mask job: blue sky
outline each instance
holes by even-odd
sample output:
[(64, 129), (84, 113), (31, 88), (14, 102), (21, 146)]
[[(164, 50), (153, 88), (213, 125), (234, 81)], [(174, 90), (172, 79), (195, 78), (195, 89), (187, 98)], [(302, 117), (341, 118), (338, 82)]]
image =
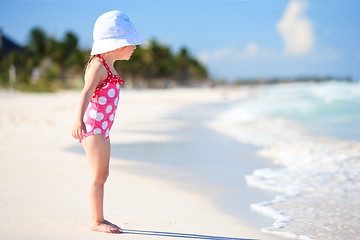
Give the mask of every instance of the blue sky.
[(31, 29), (40, 26), (48, 35), (54, 35), (59, 39), (68, 31), (74, 32), (79, 38), (81, 47), (90, 49), (92, 42), (92, 29), (96, 18), (104, 12), (116, 9), (124, 11), (131, 19), (140, 33), (147, 39), (155, 38), (167, 45), (175, 52), (185, 45), (194, 56), (200, 59), (208, 68), (212, 76), (217, 78), (232, 79), (252, 77), (291, 77), (312, 75), (313, 76), (351, 76), (360, 79), (360, 0), (294, 0), (290, 1), (280, 0), (124, 0), (112, 1), (102, 0), (78, 1), (40, 0), (36, 1), (0, 0), (0, 27), (7, 36), (21, 44), (25, 44)]

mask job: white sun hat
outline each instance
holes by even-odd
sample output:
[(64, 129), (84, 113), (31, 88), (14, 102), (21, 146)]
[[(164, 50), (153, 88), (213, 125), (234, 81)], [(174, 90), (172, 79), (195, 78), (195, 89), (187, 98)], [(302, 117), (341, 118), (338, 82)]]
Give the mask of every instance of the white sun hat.
[(93, 38), (94, 40), (91, 52), (91, 55), (100, 54), (108, 52), (125, 46), (132, 45), (137, 45), (142, 43), (146, 40), (138, 34), (134, 26), (128, 17), (122, 11), (114, 10), (103, 14), (96, 20), (93, 31)]

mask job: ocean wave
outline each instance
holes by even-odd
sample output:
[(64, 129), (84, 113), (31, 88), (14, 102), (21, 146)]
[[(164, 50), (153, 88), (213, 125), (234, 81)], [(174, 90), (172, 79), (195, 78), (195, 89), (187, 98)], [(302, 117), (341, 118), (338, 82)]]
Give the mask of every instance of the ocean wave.
[[(344, 140), (330, 137), (322, 137), (314, 135), (303, 125), (298, 122), (277, 116), (278, 111), (310, 111), (320, 103), (327, 103), (331, 101), (348, 101), (360, 93), (359, 88), (352, 88), (341, 83), (328, 83), (324, 84), (309, 84), (291, 85), (260, 88), (248, 99), (240, 102), (233, 108), (221, 115), (216, 120), (209, 123), (209, 127), (228, 135), (243, 143), (248, 143), (261, 146), (260, 155), (270, 159), (283, 168), (277, 169), (256, 169), (251, 176), (246, 176), (246, 180), (249, 185), (272, 191), (277, 191), (280, 195), (273, 200), (250, 205), (252, 209), (275, 219), (273, 226), (262, 228), (263, 231), (291, 238), (304, 239), (360, 239), (360, 186), (360, 142)], [(345, 94), (346, 90), (352, 89), (349, 94)]]

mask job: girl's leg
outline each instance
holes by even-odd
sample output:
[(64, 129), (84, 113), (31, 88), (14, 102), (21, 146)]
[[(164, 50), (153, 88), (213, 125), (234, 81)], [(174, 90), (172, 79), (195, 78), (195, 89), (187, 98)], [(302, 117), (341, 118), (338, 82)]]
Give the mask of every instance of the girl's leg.
[(97, 231), (113, 233), (118, 233), (122, 232), (120, 228), (104, 219), (103, 210), (104, 186), (109, 173), (110, 149), (110, 141), (106, 141), (106, 137), (101, 134), (96, 134), (86, 138), (82, 144), (87, 156), (90, 166), (92, 173), (92, 180), (90, 186), (89, 194), (91, 210), (90, 230)]

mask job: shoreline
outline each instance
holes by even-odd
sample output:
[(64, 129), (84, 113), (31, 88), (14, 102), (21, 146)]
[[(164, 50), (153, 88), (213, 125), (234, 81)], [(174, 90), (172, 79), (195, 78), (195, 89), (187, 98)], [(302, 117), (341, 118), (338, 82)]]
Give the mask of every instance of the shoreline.
[[(172, 122), (163, 117), (170, 112), (174, 112), (192, 104), (205, 104), (238, 99), (239, 90), (220, 89), (192, 90), (194, 89), (158, 90), (126, 90), (121, 93), (121, 99), (111, 137), (114, 152), (112, 156), (109, 179), (106, 185), (105, 202), (105, 213), (109, 220), (120, 225), (125, 230), (125, 234), (116, 235), (88, 232), (86, 225), (89, 214), (87, 194), (88, 183), (90, 179), (88, 166), (81, 147), (70, 135), (72, 120), (74, 104), (78, 97), (78, 92), (67, 92), (52, 94), (31, 94), (0, 92), (1, 103), (0, 110), (5, 113), (0, 119), (2, 134), (0, 152), (2, 169), (0, 169), (2, 216), (0, 231), (2, 237), (13, 239), (96, 239), (100, 236), (105, 239), (165, 239), (165, 237), (210, 239), (262, 239), (273, 240), (282, 238), (262, 233), (257, 229), (246, 225), (233, 216), (226, 215), (211, 198), (198, 189), (190, 189), (187, 183), (181, 183), (163, 178), (155, 178), (144, 173), (149, 170), (155, 175), (164, 169), (148, 162), (124, 158), (115, 150), (119, 145), (137, 147), (146, 142), (150, 146), (155, 143), (171, 142), (179, 138), (186, 142), (186, 139), (175, 134), (177, 128), (186, 126), (186, 120), (178, 118)], [(168, 177), (176, 177), (176, 174), (167, 172)], [(181, 151), (181, 144), (172, 146)], [(145, 160), (149, 153), (140, 153)], [(173, 135), (164, 133), (163, 130), (174, 133)], [(17, 229), (20, 224), (22, 231)]]
[[(177, 136), (177, 139), (171, 139), (164, 142), (143, 142), (134, 146), (119, 144), (113, 145), (113, 158), (133, 158), (132, 161), (141, 162), (151, 162), (147, 170), (141, 171), (128, 166), (128, 171), (135, 172), (167, 181), (171, 181), (187, 190), (204, 194), (209, 197), (226, 214), (244, 221), (248, 221), (247, 225), (260, 229), (265, 226), (271, 226), (275, 220), (251, 210), (250, 205), (259, 202), (272, 200), (278, 194), (249, 186), (245, 180), (245, 176), (250, 175), (258, 168), (279, 168), (265, 158), (258, 156), (257, 151), (261, 148), (248, 144), (243, 144), (206, 126), (207, 120), (212, 118), (225, 108), (229, 107), (229, 103), (213, 103), (187, 106), (166, 117), (166, 121), (170, 123), (182, 119), (185, 123), (170, 131), (152, 131), (154, 133)], [(154, 159), (149, 153), (155, 149), (159, 149), (154, 155), (160, 159)], [(175, 154), (176, 145), (180, 146), (183, 153)], [(145, 154), (137, 154), (136, 150), (142, 148)], [(207, 146), (206, 142), (212, 142), (211, 146)], [(189, 112), (192, 116), (186, 116)], [(227, 154), (230, 150), (233, 154)], [(221, 159), (224, 154), (225, 160)], [(146, 147), (151, 144), (151, 148)], [(236, 171), (231, 170), (236, 167)], [(230, 174), (239, 176), (229, 176)], [(224, 145), (225, 149), (221, 150)]]

